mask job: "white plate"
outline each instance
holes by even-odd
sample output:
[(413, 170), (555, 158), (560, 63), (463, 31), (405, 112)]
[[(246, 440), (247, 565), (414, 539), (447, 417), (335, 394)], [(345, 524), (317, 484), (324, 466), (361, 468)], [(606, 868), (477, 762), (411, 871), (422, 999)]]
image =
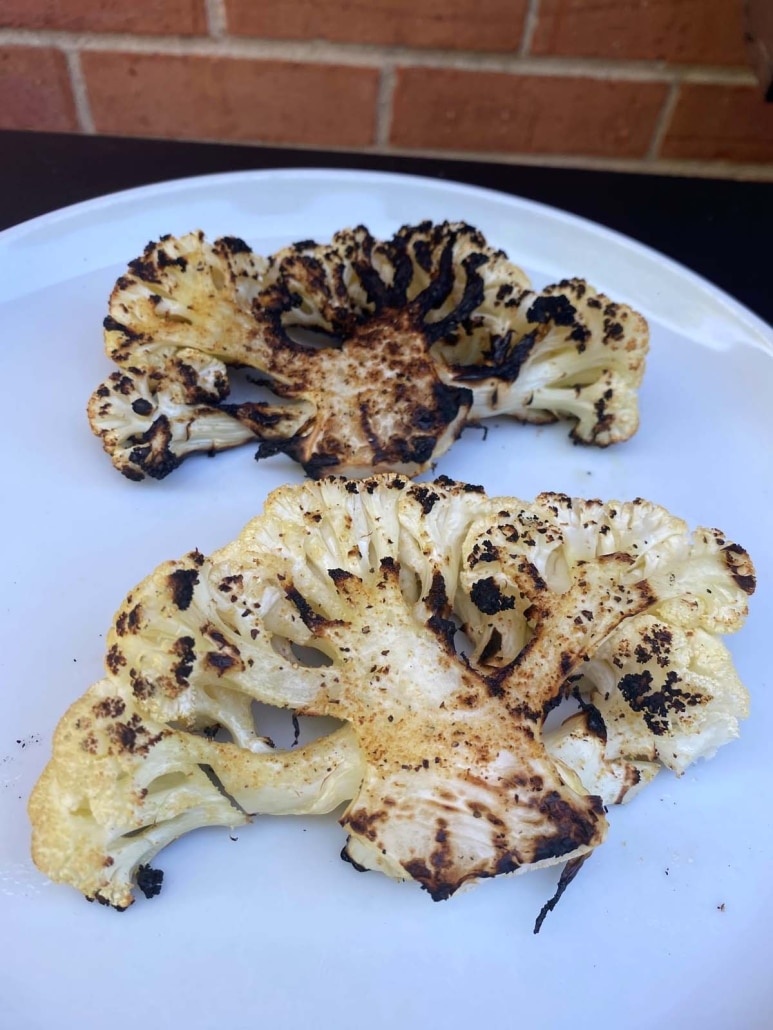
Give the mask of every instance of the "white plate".
[[(447, 183), (377, 174), (312, 171), (271, 171), (207, 177), (129, 191), (56, 212), (0, 234), (0, 317), (4, 435), (0, 737), (0, 901), (2, 1025), (10, 1028), (174, 1026), (193, 1030), (216, 1025), (421, 1030), (434, 1026), (770, 1027), (771, 825), (767, 795), (773, 715), (769, 653), (773, 598), (773, 335), (762, 322), (712, 286), (661, 256), (605, 229), (527, 201)], [(85, 423), (84, 406), (91, 391), (111, 369), (102, 351), (101, 322), (115, 278), (150, 238), (200, 227), (209, 235), (238, 234), (266, 253), (299, 237), (325, 239), (340, 227), (363, 221), (378, 236), (424, 218), (469, 220), (531, 273), (537, 285), (577, 273), (643, 312), (651, 322), (652, 350), (641, 398), (642, 428), (631, 442), (606, 451), (573, 447), (563, 425), (541, 429), (502, 423), (486, 439), (470, 431), (441, 462), (437, 471), (524, 498), (546, 489), (617, 499), (648, 496), (695, 524), (718, 526), (749, 549), (761, 581), (745, 630), (728, 641), (754, 704), (740, 740), (677, 780), (665, 771), (632, 805), (610, 812), (610, 834), (535, 938), (532, 921), (556, 881), (556, 870), (489, 882), (444, 904), (376, 874), (361, 876), (338, 859), (343, 834), (333, 818), (259, 820), (231, 841), (226, 830), (201, 831), (164, 852), (165, 891), (121, 914), (85, 902), (73, 889), (48, 884), (29, 860), (26, 798), (49, 753), (51, 732), (66, 706), (101, 675), (104, 634), (124, 594), (160, 561), (197, 547), (206, 552), (230, 540), (280, 482), (300, 480), (300, 469), (280, 456), (257, 466), (249, 448), (188, 462), (164, 483), (131, 484), (115, 472)]]

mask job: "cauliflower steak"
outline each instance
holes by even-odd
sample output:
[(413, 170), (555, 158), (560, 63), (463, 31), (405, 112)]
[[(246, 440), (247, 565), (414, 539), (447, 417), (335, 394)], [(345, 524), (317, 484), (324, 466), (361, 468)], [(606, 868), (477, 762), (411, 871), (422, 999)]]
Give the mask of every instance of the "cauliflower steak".
[[(340, 820), (346, 836), (343, 854), (357, 867), (419, 882), (437, 901), (482, 878), (580, 859), (605, 840), (605, 805), (628, 799), (665, 765), (678, 772), (738, 734), (738, 721), (747, 714), (747, 697), (719, 635), (741, 627), (755, 579), (747, 553), (714, 530), (689, 534), (685, 523), (646, 501), (604, 504), (545, 493), (532, 502), (486, 496), (481, 489), (442, 478), (424, 485), (387, 473), (355, 482), (333, 478), (280, 488), (234, 542), (207, 558), (196, 551), (159, 567), (126, 597), (109, 634), (105, 676), (68, 710), (56, 730), (52, 756), (30, 799), (34, 861), (48, 876), (118, 909), (131, 904), (135, 885), (149, 895), (160, 889), (160, 875), (149, 865), (160, 848), (188, 830), (205, 825), (237, 826), (260, 814), (320, 814), (347, 803)], [(254, 726), (254, 700), (307, 716), (333, 716), (341, 725), (302, 748), (278, 749)], [(573, 691), (581, 708), (556, 731), (543, 733), (545, 715)], [(468, 637), (463, 649), (456, 644), (460, 625)]]
[[(116, 282), (104, 324), (107, 355), (120, 366), (95, 392), (88, 405), (89, 421), (116, 467), (130, 479), (164, 478), (191, 452), (220, 450), (259, 440), (259, 459), (281, 451), (298, 461), (313, 479), (334, 472), (356, 477), (389, 470), (413, 475), (427, 469), (455, 442), (465, 425), (498, 414), (538, 424), (568, 417), (574, 440), (604, 446), (629, 438), (638, 428), (637, 390), (643, 375), (649, 335), (645, 320), (625, 305), (615, 304), (581, 280), (566, 280), (535, 293), (524, 274), (470, 225), (425, 223), (401, 228), (390, 240), (378, 241), (362, 226), (336, 233), (328, 245), (304, 240), (263, 259), (235, 236), (209, 243), (200, 232), (151, 243)], [(271, 391), (260, 400), (230, 401), (229, 369), (249, 369), (254, 383)]]

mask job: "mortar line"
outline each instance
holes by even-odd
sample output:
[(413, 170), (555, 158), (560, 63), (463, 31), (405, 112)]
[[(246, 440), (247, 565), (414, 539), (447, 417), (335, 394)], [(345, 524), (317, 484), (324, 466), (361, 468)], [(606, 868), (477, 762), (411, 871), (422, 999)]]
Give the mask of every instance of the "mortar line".
[(523, 58), (529, 55), (531, 46), (538, 21), (538, 12), (540, 0), (529, 0), (528, 6), (524, 21), (523, 33), (518, 53), (519, 57)]
[(20, 29), (0, 29), (0, 46), (46, 46), (83, 51), (119, 52), (171, 56), (201, 56), (259, 60), (277, 60), (376, 68), (381, 69), (386, 62), (394, 65), (480, 72), (503, 72), (514, 75), (561, 76), (625, 81), (660, 82), (686, 81), (733, 85), (757, 85), (752, 69), (700, 66), (674, 66), (659, 62), (616, 62), (589, 58), (519, 57), (515, 54), (487, 53), (446, 50), (415, 50), (410, 48), (308, 41), (265, 40), (226, 36), (219, 38), (200, 36), (134, 36), (126, 33), (82, 34), (46, 30), (38, 32)]
[(92, 135), (96, 132), (90, 105), (85, 77), (80, 59), (80, 55), (77, 50), (68, 48), (63, 51), (65, 56), (74, 100), (77, 119), (82, 133)]
[(225, 5), (225, 0), (205, 0), (206, 15), (209, 33), (212, 38), (217, 39), (223, 38), (227, 33), (227, 15)]
[(658, 158), (662, 144), (669, 129), (680, 94), (680, 82), (674, 82), (670, 86), (656, 123), (646, 158), (649, 162)]
[(377, 98), (375, 139), (378, 146), (388, 146), (390, 138), (393, 112), (393, 100), (396, 81), (396, 73), (393, 65), (385, 65), (382, 69), (380, 78)]

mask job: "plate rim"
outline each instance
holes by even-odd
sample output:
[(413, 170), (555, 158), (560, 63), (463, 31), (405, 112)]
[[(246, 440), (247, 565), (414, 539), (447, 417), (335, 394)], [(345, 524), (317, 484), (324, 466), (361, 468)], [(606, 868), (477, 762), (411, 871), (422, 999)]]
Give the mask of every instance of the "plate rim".
[[(674, 269), (679, 276), (688, 276), (692, 280), (696, 280), (706, 285), (711, 296), (715, 298), (719, 297), (728, 300), (725, 309), (731, 316), (737, 308), (744, 312), (748, 311), (729, 295), (725, 294), (722, 290), (678, 263), (630, 237), (607, 228), (590, 220), (565, 212), (561, 209), (524, 198), (480, 187), (470, 186), (463, 183), (440, 181), (425, 178), (421, 176), (410, 176), (394, 175), (390, 173), (374, 173), (374, 177), (385, 178), (393, 183), (397, 180), (410, 181), (410, 185), (415, 187), (419, 182), (425, 187), (438, 187), (445, 189), (458, 190), (468, 196), (488, 197), (498, 204), (507, 204), (510, 209), (518, 209), (519, 204), (523, 204), (542, 216), (556, 219), (570, 231), (574, 231), (574, 226), (578, 225), (585, 229), (589, 229), (600, 238), (604, 235), (617, 238), (625, 246), (635, 248), (639, 253), (643, 251), (655, 256), (660, 274), (669, 275)], [(322, 182), (327, 177), (327, 173), (332, 173), (331, 177), (340, 182), (343, 174), (337, 170), (319, 169), (288, 170), (280, 169), (269, 169), (234, 173), (230, 172), (168, 180), (164, 182), (151, 184), (103, 195), (62, 208), (36, 217), (0, 233), (0, 260), (9, 253), (4, 247), (6, 234), (12, 233), (16, 230), (26, 230), (40, 228), (42, 223), (51, 224), (51, 219), (61, 215), (63, 226), (63, 232), (67, 234), (66, 219), (73, 216), (78, 217), (82, 209), (89, 211), (102, 210), (109, 212), (113, 203), (125, 199), (132, 201), (137, 195), (141, 197), (150, 194), (173, 196), (179, 188), (184, 189), (187, 184), (206, 184), (211, 183), (213, 179), (232, 181), (236, 178), (246, 178), (249, 182), (258, 176), (264, 183), (269, 176), (285, 176), (289, 173), (293, 178), (307, 178), (316, 177), (317, 182)], [(737, 1002), (743, 999), (744, 1006), (740, 1015), (748, 1017), (764, 1005), (766, 998), (764, 991), (765, 985), (763, 980), (754, 980), (754, 992), (744, 995), (744, 982), (737, 974), (738, 966), (734, 961), (730, 967), (731, 972), (730, 985), (726, 993)], [(143, 921), (134, 924), (134, 929), (129, 931), (125, 940), (130, 950), (142, 939), (140, 935), (143, 931), (148, 935), (145, 941), (150, 943), (152, 952), (163, 955), (165, 917), (162, 916), (159, 922), (154, 926), (159, 929), (158, 936), (153, 926), (154, 915), (150, 923)], [(622, 1019), (625, 1023), (625, 1012), (630, 1010), (625, 1007), (630, 1003), (616, 988), (612, 994), (607, 993), (607, 997), (614, 997), (614, 1004), (603, 1001), (599, 1013), (602, 1025), (612, 1025)], [(499, 1011), (496, 1004), (485, 1001), (483, 996), (472, 990), (464, 997), (462, 1012), (468, 1011), (467, 1006), (472, 1006), (474, 1000), (478, 1015), (482, 1014), (491, 1016)], [(289, 1018), (288, 1026), (301, 1026), (304, 1020), (313, 1018), (312, 1013), (303, 1001), (297, 1009), (293, 1009), (290, 1017), (285, 1011), (285, 1019)], [(387, 1007), (385, 1016), (376, 1015), (374, 1019), (374, 1025), (382, 1026), (392, 1021), (400, 1022), (399, 1005), (395, 1008)], [(186, 919), (178, 925), (182, 931), (197, 923), (197, 915), (195, 906), (191, 906), (190, 898), (185, 902), (186, 912)], [(306, 985), (311, 997), (328, 996), (324, 993), (327, 989), (320, 976), (312, 981), (311, 986)], [(570, 1018), (556, 1014), (557, 1010), (551, 1005), (546, 1008), (554, 1020), (551, 1024), (557, 1027), (568, 1027), (572, 1025)], [(744, 940), (744, 929), (740, 924), (734, 923), (732, 932), (726, 937), (726, 941), (732, 942), (738, 945), (742, 945)], [(93, 1016), (86, 1016), (84, 1026), (96, 1028), (105, 1013), (96, 1007)], [(342, 1030), (354, 1026), (354, 1022), (348, 1022), (345, 1007), (337, 1009), (337, 1020)], [(410, 1010), (403, 1010), (403, 1022), (407, 1030), (417, 1027), (418, 1021)], [(261, 956), (268, 954), (268, 950), (265, 946), (265, 939), (261, 944), (259, 936), (254, 938), (255, 944), (254, 954), (261, 960)], [(676, 1018), (685, 1018), (685, 999), (681, 995), (676, 998)], [(594, 993), (591, 988), (586, 987), (580, 995), (580, 1001), (587, 1005), (593, 1000)], [(58, 916), (54, 916), (52, 921), (56, 929), (52, 935), (54, 941), (64, 933)], [(689, 955), (683, 956), (675, 951), (675, 958), (671, 964), (676, 964), (678, 968), (689, 961)], [(207, 1022), (205, 1017), (202, 1023), (197, 1018), (191, 1022), (191, 1030), (206, 1030)], [(50, 1017), (50, 1010), (46, 1007), (51, 1003), (47, 1001), (41, 1003), (34, 1008), (35, 1013), (42, 1013)], [(656, 1006), (654, 1010), (655, 1020), (659, 1015), (662, 1023), (665, 1015), (667, 1024), (671, 1027), (671, 1021), (667, 1016), (667, 1010), (662, 1010)], [(765, 354), (764, 362), (773, 356), (773, 338), (770, 345), (758, 348)], [(153, 999), (157, 998), (158, 980), (152, 979), (150, 983), (149, 997)], [(78, 677), (80, 685), (73, 697), (81, 697), (86, 689), (83, 685), (85, 681), (79, 672)], [(110, 984), (123, 984), (124, 973), (119, 974), (110, 974)], [(525, 964), (527, 969), (531, 968), (532, 964), (538, 961), (539, 952), (533, 950), (531, 955)], [(631, 867), (628, 883), (629, 888), (635, 886), (635, 874), (633, 868), (633, 859), (631, 859)], [(361, 184), (363, 180), (362, 172), (344, 173), (347, 178), (351, 175)], [(266, 1013), (269, 1017), (280, 1014), (272, 1002), (268, 1008)], [(646, 868), (651, 878), (658, 872), (651, 860)], [(477, 924), (477, 932), (482, 935), (486, 933), (487, 925), (484, 921)], [(230, 1002), (225, 1006), (226, 1018), (229, 1014), (233, 1019), (234, 1009)], [(548, 946), (553, 939), (560, 941), (565, 940), (563, 936), (559, 935), (553, 938), (549, 936), (543, 939)], [(708, 1011), (708, 1003), (705, 998), (701, 1001), (700, 1010), (701, 1014)], [(125, 1027), (124, 1017), (121, 1013), (116, 1020), (116, 1026)], [(151, 568), (153, 563), (143, 556), (142, 562), (146, 568), (146, 572)], [(405, 999), (404, 989), (399, 989), (396, 993), (398, 1002)], [(536, 1015), (529, 1004), (523, 1007), (526, 1015)], [(64, 713), (63, 709), (54, 712), (56, 722), (60, 721)], [(20, 921), (21, 928), (27, 928), (31, 925), (26, 918)], [(49, 741), (44, 737), (46, 755), (50, 756)], [(627, 932), (625, 923), (621, 921), (617, 925), (624, 934)], [(582, 925), (575, 922), (573, 926), (575, 932), (582, 932)], [(726, 1012), (727, 999), (723, 998), (720, 1011)], [(508, 987), (505, 995), (513, 1000), (513, 991)], [(692, 813), (695, 819), (701, 818), (699, 808)], [(200, 862), (191, 866), (193, 872), (202, 867)], [(179, 938), (168, 935), (165, 940), (170, 943)], [(55, 973), (53, 982), (58, 984), (61, 973)], [(32, 982), (25, 979), (23, 983), (24, 988), (32, 986)], [(604, 854), (612, 854), (612, 841)], [(450, 1013), (453, 1021), (453, 1010), (443, 1008), (442, 1012)], [(349, 902), (349, 896), (353, 899), (356, 895), (352, 894), (343, 899), (345, 904)], [(747, 312), (755, 321), (760, 322), (753, 312)], [(760, 694), (765, 693), (761, 684), (756, 687)], [(376, 908), (372, 911), (381, 918), (380, 909)], [(700, 983), (707, 985), (711, 982), (706, 977)], [(767, 334), (771, 333), (766, 323), (762, 322)], [(764, 904), (758, 902), (761, 912), (765, 911)], [(651, 937), (654, 931), (647, 930), (647, 938)], [(690, 895), (683, 892), (682, 897), (686, 897), (689, 903)], [(597, 936), (595, 944), (599, 945), (603, 943)], [(663, 927), (667, 933), (670, 928), (670, 923)], [(379, 976), (377, 983), (384, 984), (383, 978)], [(427, 920), (426, 915), (419, 914), (418, 918)], [(38, 945), (38, 936), (34, 934), (34, 943)], [(95, 633), (101, 626), (91, 626)], [(537, 947), (541, 949), (540, 938), (537, 938)], [(12, 967), (15, 971), (18, 967), (15, 960)], [(571, 982), (577, 984), (578, 980), (573, 976)], [(326, 1013), (322, 1009), (322, 1017), (324, 1023)], [(745, 680), (749, 687), (753, 687), (750, 680)], [(180, 969), (175, 962), (171, 969)], [(692, 860), (686, 857), (681, 860), (687, 862)], [(251, 845), (254, 849), (253, 854), (257, 851), (256, 845)], [(764, 614), (764, 609), (761, 605), (760, 614)], [(19, 238), (23, 238), (23, 232), (18, 233)], [(50, 675), (46, 677), (49, 681), (54, 678)], [(101, 998), (105, 996), (101, 992), (97, 997)], [(601, 968), (602, 955), (598, 960)], [(659, 959), (656, 968), (661, 968)], [(453, 992), (449, 997), (458, 997)], [(112, 939), (106, 932), (106, 939)], [(105, 620), (105, 628), (110, 623)], [(82, 922), (86, 925), (87, 916)], [(330, 860), (332, 863), (333, 857), (331, 852)], [(599, 888), (603, 889), (603, 880)], [(437, 940), (434, 936), (434, 930), (431, 938)], [(11, 306), (15, 303), (12, 297)], [(541, 985), (547, 981), (539, 981)], [(645, 823), (640, 818), (638, 822)], [(84, 911), (89, 907), (84, 905)], [(504, 904), (508, 904), (505, 897)], [(476, 926), (472, 922), (469, 926)], [(140, 962), (140, 969), (144, 967)], [(184, 1011), (191, 1011), (186, 1007)], [(90, 908), (97, 909), (96, 905)], [(98, 929), (97, 936), (101, 935)], [(108, 612), (105, 619), (109, 618)], [(48, 957), (50, 952), (45, 952)], [(216, 964), (215, 969), (220, 969)], [(83, 667), (79, 665), (75, 669)], [(390, 936), (389, 940), (395, 940)], [(111, 914), (107, 913), (108, 919)], [(268, 969), (272, 968), (270, 963)], [(712, 1021), (711, 1025), (716, 1026)], [(323, 855), (323, 860), (327, 857)]]

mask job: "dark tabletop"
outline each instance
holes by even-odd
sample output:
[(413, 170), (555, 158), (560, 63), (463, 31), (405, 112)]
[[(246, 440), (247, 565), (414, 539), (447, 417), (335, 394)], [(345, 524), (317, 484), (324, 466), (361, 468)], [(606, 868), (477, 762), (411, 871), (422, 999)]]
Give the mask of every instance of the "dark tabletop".
[(363, 154), (5, 131), (0, 133), (0, 229), (90, 197), (153, 182), (222, 171), (284, 167), (319, 167), (368, 169), (406, 173), (473, 184), (529, 198), (578, 214), (622, 232), (671, 256), (725, 289), (768, 321), (773, 323), (773, 289), (771, 285), (773, 242), (773, 184), (635, 174)]

